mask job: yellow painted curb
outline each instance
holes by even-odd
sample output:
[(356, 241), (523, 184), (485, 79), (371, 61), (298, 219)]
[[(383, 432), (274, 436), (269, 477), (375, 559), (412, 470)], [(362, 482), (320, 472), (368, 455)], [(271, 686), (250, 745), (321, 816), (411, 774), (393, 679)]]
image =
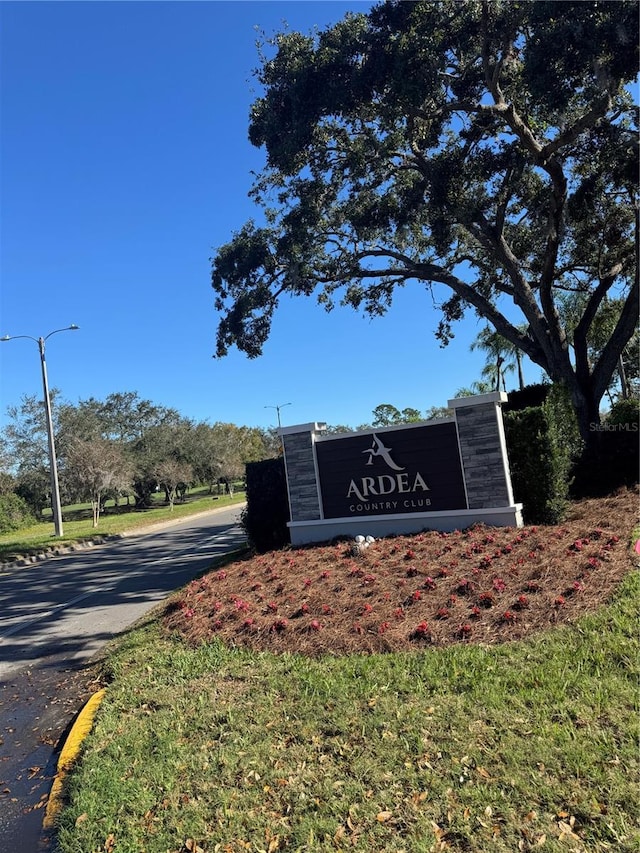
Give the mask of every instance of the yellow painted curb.
[(45, 830), (51, 829), (62, 808), (62, 788), (64, 778), (75, 762), (80, 752), (81, 744), (91, 730), (97, 710), (107, 690), (103, 688), (91, 697), (80, 712), (68, 736), (62, 749), (57, 763), (56, 772), (47, 804), (43, 824)]

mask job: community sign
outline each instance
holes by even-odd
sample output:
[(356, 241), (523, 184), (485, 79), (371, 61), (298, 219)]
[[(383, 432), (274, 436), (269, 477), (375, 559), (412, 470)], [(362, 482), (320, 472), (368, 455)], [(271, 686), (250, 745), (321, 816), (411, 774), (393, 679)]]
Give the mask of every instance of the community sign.
[(324, 519), (332, 518), (459, 509), (467, 507), (455, 422), (367, 433), (317, 442), (316, 451)]

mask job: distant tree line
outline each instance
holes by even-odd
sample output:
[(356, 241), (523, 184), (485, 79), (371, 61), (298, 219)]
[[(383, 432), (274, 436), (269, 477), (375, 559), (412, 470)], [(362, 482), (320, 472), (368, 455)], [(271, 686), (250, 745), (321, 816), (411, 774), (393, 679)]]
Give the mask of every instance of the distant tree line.
[[(167, 504), (171, 506), (193, 485), (208, 485), (210, 492), (222, 488), (232, 494), (234, 482), (244, 477), (245, 463), (278, 455), (279, 443), (275, 431), (220, 422), (196, 422), (183, 416), (177, 411), (140, 398), (136, 392), (113, 393), (103, 401), (92, 398), (74, 404), (60, 400), (58, 391), (53, 391), (53, 422), (63, 503), (91, 502), (95, 526), (107, 500), (147, 508), (155, 491), (162, 490)], [(46, 426), (43, 402), (38, 397), (25, 395), (18, 404), (8, 408), (9, 423), (0, 431), (0, 493), (14, 493), (23, 499), (37, 518), (50, 503), (50, 480)]]

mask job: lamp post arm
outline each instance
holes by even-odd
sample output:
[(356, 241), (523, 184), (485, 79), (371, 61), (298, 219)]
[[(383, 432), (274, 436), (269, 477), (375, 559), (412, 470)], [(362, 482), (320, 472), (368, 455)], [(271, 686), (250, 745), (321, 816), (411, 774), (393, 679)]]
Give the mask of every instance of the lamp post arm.
[(40, 339), (37, 339), (31, 336), (21, 335), (16, 336), (4, 335), (0, 340), (0, 341), (4, 342), (12, 340), (21, 339), (28, 339), (38, 343)]
[(51, 336), (60, 332), (70, 330), (76, 330), (80, 327), (75, 324), (71, 324), (69, 327), (65, 327), (61, 329), (55, 330), (47, 334), (42, 340), (46, 341)]

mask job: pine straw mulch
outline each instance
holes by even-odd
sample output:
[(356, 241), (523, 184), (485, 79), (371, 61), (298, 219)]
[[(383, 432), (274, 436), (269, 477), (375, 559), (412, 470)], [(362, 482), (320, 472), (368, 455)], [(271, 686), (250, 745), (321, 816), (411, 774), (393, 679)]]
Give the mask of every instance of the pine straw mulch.
[(456, 642), (495, 644), (516, 640), (574, 619), (607, 603), (622, 580), (638, 563), (638, 557), (629, 538), (639, 519), (638, 490), (622, 490), (611, 496), (572, 503), (565, 522), (556, 526), (526, 526), (520, 529), (479, 526), (449, 533), (428, 532), (376, 540), (359, 556), (350, 540), (254, 555), (194, 580), (169, 603), (163, 618), (164, 627), (193, 646), (218, 637), (229, 644), (276, 652), (295, 652), (315, 656), (414, 650), (423, 647), (443, 647)]

